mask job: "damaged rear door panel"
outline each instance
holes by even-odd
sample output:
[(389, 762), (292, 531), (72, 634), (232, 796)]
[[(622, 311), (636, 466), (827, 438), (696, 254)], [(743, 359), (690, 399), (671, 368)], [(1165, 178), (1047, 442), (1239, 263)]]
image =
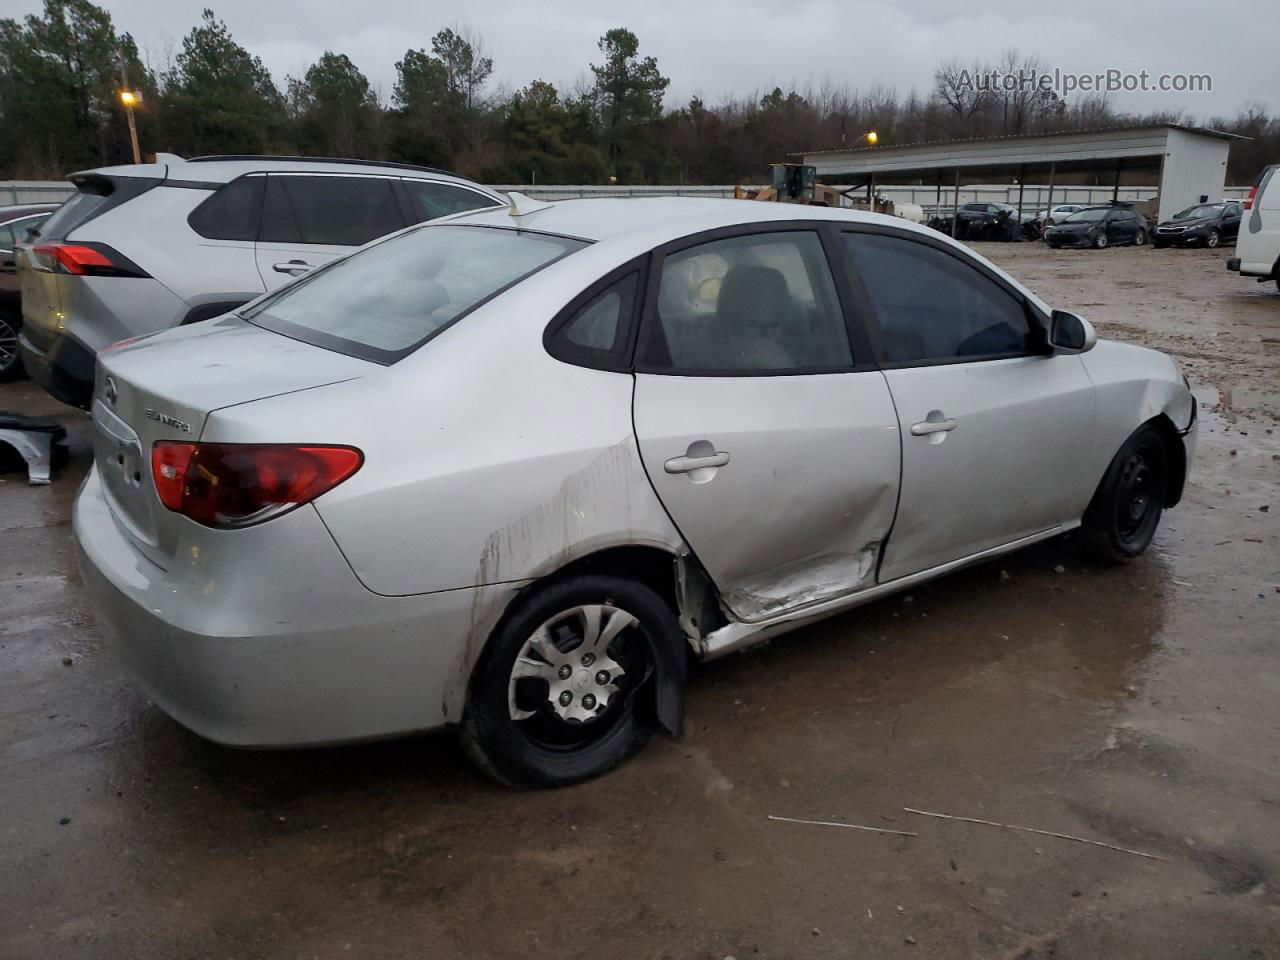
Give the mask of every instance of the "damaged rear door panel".
[(859, 327), (850, 324), (830, 266), (828, 245), (833, 242), (806, 223), (711, 232), (662, 250), (651, 272), (636, 357), (634, 425), (644, 467), (665, 509), (713, 581), (727, 610), (740, 621), (761, 621), (796, 608), (846, 595), (875, 584), (880, 548), (892, 526), (898, 494), (901, 452), (896, 414), (884, 374), (873, 367)]
[[(746, 621), (761, 620), (795, 607), (836, 597), (873, 585), (880, 548), (892, 524), (898, 491), (900, 456), (897, 422), (885, 379), (879, 371), (794, 377), (703, 378), (636, 375), (635, 425), (646, 469), (667, 511), (714, 582), (733, 616)], [(723, 466), (702, 468), (707, 474), (668, 472), (668, 463), (705, 443), (730, 456)]]

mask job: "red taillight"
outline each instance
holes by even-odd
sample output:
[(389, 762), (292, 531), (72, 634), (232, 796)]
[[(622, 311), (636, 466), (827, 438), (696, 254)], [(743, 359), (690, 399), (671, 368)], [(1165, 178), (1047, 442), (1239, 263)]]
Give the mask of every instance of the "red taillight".
[(149, 276), (129, 260), (104, 244), (93, 244), (56, 242), (36, 245), (32, 250), (38, 264), (42, 267), (53, 272), (82, 276), (105, 276), (144, 277)]
[(1247, 210), (1251, 209), (1257, 195), (1258, 190), (1258, 186), (1255, 184), (1250, 190), (1244, 202), (1243, 209)]
[(153, 476), (158, 496), (165, 507), (206, 526), (225, 528), (241, 527), (259, 523), (315, 499), (355, 473), (364, 461), (359, 449), (345, 446), (197, 443), (158, 440), (152, 447)]

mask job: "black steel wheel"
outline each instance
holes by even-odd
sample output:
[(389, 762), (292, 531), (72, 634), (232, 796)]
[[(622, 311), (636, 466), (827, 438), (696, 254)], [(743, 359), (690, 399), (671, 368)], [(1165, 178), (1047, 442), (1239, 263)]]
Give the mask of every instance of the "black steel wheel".
[(1163, 438), (1152, 427), (1144, 426), (1131, 436), (1112, 460), (1084, 517), (1081, 536), (1087, 553), (1103, 563), (1124, 563), (1142, 554), (1151, 543), (1163, 511), (1168, 485), (1167, 456)]

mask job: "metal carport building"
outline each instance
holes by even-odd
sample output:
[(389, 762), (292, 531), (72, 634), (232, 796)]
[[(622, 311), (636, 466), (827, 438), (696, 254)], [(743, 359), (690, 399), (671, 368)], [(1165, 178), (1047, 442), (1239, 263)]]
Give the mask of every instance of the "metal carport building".
[(1083, 172), (1110, 175), (1117, 195), (1122, 172), (1153, 172), (1158, 188), (1160, 220), (1168, 219), (1178, 210), (1205, 199), (1220, 200), (1224, 188), (1230, 141), (1248, 138), (1213, 130), (1170, 124), (1143, 127), (913, 143), (904, 145), (811, 151), (802, 154), (804, 164), (815, 166), (819, 179), (847, 184), (865, 184), (870, 194), (877, 184), (896, 185), (914, 181), (936, 185), (939, 207), (944, 187), (955, 190), (956, 203), (962, 180), (991, 182), (993, 178), (1016, 178), (1020, 186), (1030, 177), (1048, 177), (1050, 206), (1056, 176)]

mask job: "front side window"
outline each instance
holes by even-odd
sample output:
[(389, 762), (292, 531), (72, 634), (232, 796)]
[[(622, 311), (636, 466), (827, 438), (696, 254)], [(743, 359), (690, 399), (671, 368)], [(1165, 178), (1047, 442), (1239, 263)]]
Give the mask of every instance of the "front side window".
[(257, 325), (315, 345), (382, 363), (391, 363), (405, 355), (482, 302), (552, 262), (586, 245), (583, 241), (517, 230), (442, 225), (412, 231), (353, 254), (264, 300), (244, 317)]
[(268, 181), (260, 241), (322, 245), (358, 246), (406, 226), (390, 178), (307, 175), (270, 175)]
[(1021, 302), (974, 267), (944, 250), (911, 239), (877, 234), (850, 233), (845, 235), (850, 267), (861, 279), (879, 319), (881, 362), (901, 365), (1013, 355), (1028, 352), (1031, 346), (1029, 325)]
[(420, 222), (452, 214), (498, 205), (498, 201), (472, 190), (444, 183), (406, 178), (403, 182), (413, 205), (416, 220)]
[(649, 318), (640, 353), (641, 365), (656, 372), (697, 373), (739, 373), (850, 369), (854, 363), (846, 326), (820, 239), (814, 232), (780, 231), (707, 242), (666, 256), (662, 263), (656, 306)]

